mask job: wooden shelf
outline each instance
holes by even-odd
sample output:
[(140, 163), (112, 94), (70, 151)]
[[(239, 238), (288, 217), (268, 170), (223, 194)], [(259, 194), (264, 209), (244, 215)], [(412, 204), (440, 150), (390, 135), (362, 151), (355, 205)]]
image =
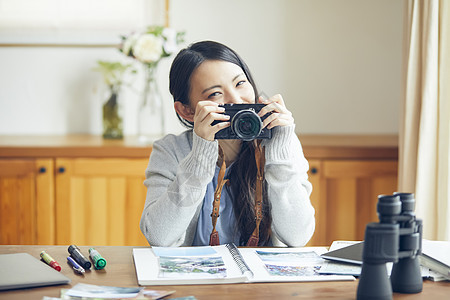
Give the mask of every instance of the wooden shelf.
[(138, 139), (134, 136), (126, 137), (121, 140), (110, 140), (104, 139), (100, 136), (90, 135), (68, 135), (66, 136), (0, 136), (0, 157), (19, 157), (23, 158), (30, 157), (67, 157), (120, 158), (148, 158), (151, 152), (152, 145), (139, 143)]
[(369, 159), (373, 160), (380, 159), (398, 159), (398, 135), (299, 135), (303, 148), (304, 154), (307, 159)]
[[(0, 157), (43, 157), (103, 157), (108, 158), (113, 157), (142, 158), (150, 156), (152, 145), (139, 143), (136, 136), (128, 136), (121, 140), (106, 140), (100, 136), (88, 135), (46, 136), (8, 136), (2, 135), (0, 139)], [(398, 135), (299, 135), (306, 159), (398, 159)]]

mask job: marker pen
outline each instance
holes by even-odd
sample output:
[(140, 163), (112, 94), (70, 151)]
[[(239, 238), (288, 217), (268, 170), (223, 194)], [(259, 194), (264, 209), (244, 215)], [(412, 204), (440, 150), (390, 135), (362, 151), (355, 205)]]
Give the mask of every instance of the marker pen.
[(106, 265), (106, 260), (102, 257), (98, 251), (93, 248), (90, 248), (89, 251), (90, 256), (92, 260), (94, 263), (94, 267), (97, 269), (103, 269)]
[(43, 250), (40, 254), (40, 256), (46, 263), (59, 272), (60, 270), (61, 272), (61, 267), (56, 260), (55, 260), (48, 254), (44, 251)]
[(74, 260), (86, 270), (90, 269), (91, 268), (91, 264), (89, 260), (87, 260), (85, 256), (81, 253), (80, 249), (75, 245), (70, 245), (68, 249), (68, 251)]
[(81, 274), (85, 273), (85, 270), (70, 256), (68, 256), (67, 259), (68, 263), (71, 265), (74, 270), (75, 271)]

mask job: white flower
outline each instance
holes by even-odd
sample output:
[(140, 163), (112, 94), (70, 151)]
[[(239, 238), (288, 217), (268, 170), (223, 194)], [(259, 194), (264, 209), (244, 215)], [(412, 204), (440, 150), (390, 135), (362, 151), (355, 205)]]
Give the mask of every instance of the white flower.
[(165, 39), (164, 48), (164, 50), (169, 56), (177, 50), (177, 33), (174, 29), (168, 28), (164, 28), (162, 34), (162, 35)]
[(140, 61), (146, 63), (150, 63), (158, 61), (161, 58), (163, 46), (163, 39), (152, 34), (142, 34), (138, 39), (135, 44), (133, 48), (133, 53), (136, 58)]
[(119, 49), (124, 55), (135, 58), (137, 60), (145, 64), (157, 64), (160, 59), (167, 57), (171, 55), (178, 50), (178, 44), (184, 41), (183, 38), (184, 32), (177, 32), (173, 29), (160, 26), (151, 26), (142, 32), (133, 33), (128, 36), (122, 36), (122, 43)]
[(130, 55), (130, 52), (133, 48), (140, 35), (139, 33), (135, 33), (131, 35), (123, 42), (122, 51), (126, 56)]

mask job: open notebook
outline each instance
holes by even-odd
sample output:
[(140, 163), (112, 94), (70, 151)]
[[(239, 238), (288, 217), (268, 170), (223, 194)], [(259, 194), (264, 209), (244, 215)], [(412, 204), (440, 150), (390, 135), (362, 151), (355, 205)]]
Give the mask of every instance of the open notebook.
[(70, 279), (41, 261), (27, 253), (16, 253), (12, 254), (0, 254), (0, 265), (1, 269), (0, 274), (0, 290), (16, 289), (43, 286), (62, 284), (67, 284), (71, 281)]
[(320, 247), (288, 248), (236, 248), (233, 243), (219, 246), (193, 247), (181, 247), (175, 248), (167, 247), (137, 248), (133, 249), (133, 254), (139, 285), (170, 285), (203, 284), (243, 283), (262, 282), (291, 282), (312, 281), (355, 280), (353, 276), (333, 275), (324, 275), (317, 273), (324, 261), (320, 256), (327, 249)]

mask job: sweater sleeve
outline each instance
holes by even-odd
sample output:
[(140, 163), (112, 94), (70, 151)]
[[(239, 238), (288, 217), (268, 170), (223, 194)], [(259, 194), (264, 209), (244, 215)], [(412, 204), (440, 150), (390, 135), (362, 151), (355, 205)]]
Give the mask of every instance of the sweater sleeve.
[(146, 200), (140, 223), (141, 230), (151, 246), (191, 246), (193, 240), (207, 185), (213, 179), (218, 153), (218, 142), (203, 140), (192, 132), (192, 150), (188, 142), (181, 142), (174, 136), (169, 136), (154, 143), (144, 183), (147, 188)]
[(314, 209), (310, 201), (310, 195), (312, 191), (312, 186), (308, 179), (307, 173), (309, 165), (303, 154), (301, 144), (295, 133), (295, 125), (290, 126), (276, 127), (273, 129), (273, 138), (270, 140), (265, 140), (262, 145), (266, 146), (266, 155), (265, 176), (267, 183), (268, 197), (271, 205), (272, 217), (272, 241), (275, 246), (304, 246), (310, 239), (314, 232), (315, 226)]

